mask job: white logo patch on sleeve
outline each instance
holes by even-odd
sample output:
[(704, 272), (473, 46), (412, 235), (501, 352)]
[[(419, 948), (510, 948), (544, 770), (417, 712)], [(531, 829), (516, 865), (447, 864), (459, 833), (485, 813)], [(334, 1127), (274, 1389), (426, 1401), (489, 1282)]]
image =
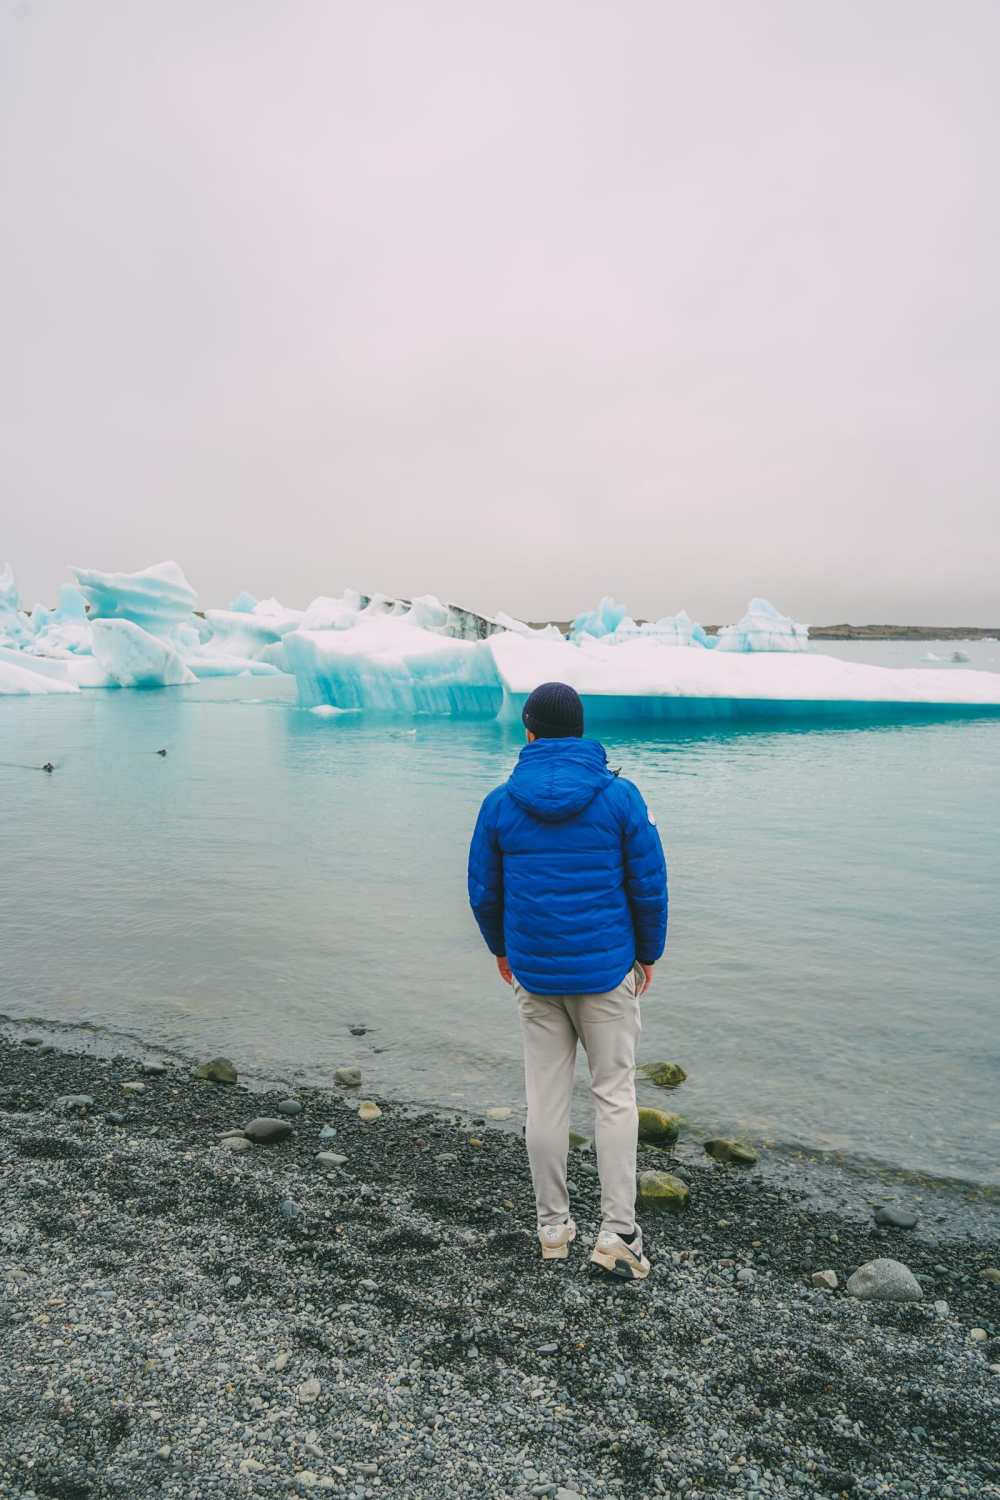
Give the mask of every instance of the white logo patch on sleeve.
[(656, 820), (652, 812), (647, 809), (647, 814), (649, 823), (656, 827)]

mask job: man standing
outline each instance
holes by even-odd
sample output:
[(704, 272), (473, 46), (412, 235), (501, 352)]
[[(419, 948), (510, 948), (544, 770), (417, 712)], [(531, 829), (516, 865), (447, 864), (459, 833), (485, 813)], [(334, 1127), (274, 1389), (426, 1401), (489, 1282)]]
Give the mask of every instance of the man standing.
[(543, 1259), (564, 1259), (577, 1231), (569, 1212), (566, 1171), (577, 1042), (582, 1042), (590, 1067), (603, 1222), (590, 1260), (607, 1272), (627, 1278), (645, 1278), (650, 1268), (635, 1219), (637, 1114), (634, 1079), (636, 1045), (641, 1025), (639, 1000), (651, 983), (653, 966), (664, 950), (667, 922), (666, 866), (658, 830), (636, 786), (609, 769), (602, 745), (584, 737), (583, 703), (574, 688), (559, 682), (543, 684), (530, 694), (522, 714), (528, 741), (509, 780), (488, 795), (482, 805), (470, 848), (468, 879), (471, 906), (503, 980), (513, 986), (519, 1005), (527, 1096), (526, 1136)]

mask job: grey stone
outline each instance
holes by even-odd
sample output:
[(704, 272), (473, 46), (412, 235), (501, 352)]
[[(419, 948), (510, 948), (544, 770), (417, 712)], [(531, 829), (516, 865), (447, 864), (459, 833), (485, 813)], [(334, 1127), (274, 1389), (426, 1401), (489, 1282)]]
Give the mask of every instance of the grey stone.
[(878, 1207), (874, 1215), (874, 1222), (881, 1227), (893, 1227), (907, 1229), (915, 1227), (918, 1221), (918, 1216), (910, 1211), (889, 1206)]
[(147, 1060), (142, 1063), (143, 1070), (146, 1074), (156, 1076), (165, 1074), (167, 1071), (167, 1065), (158, 1060)]
[(310, 1404), (316, 1401), (321, 1391), (320, 1381), (316, 1377), (311, 1377), (297, 1387), (296, 1395), (299, 1402), (305, 1404)]
[(114, 1111), (110, 1111), (105, 1114), (104, 1118), (107, 1123), (112, 1125), (119, 1126), (126, 1123), (127, 1117), (124, 1113)]
[(31, 1048), (40, 1047), (43, 1043), (43, 1038), (38, 1036), (30, 1036), (22, 1039), (22, 1045)]
[(335, 1070), (334, 1079), (336, 1084), (342, 1087), (356, 1088), (361, 1086), (362, 1077), (360, 1067), (353, 1066), (339, 1068)]
[(245, 1128), (245, 1134), (250, 1140), (260, 1143), (276, 1143), (287, 1139), (292, 1133), (292, 1127), (288, 1120), (268, 1117), (259, 1117), (250, 1121)]
[(821, 1289), (836, 1290), (839, 1284), (839, 1280), (836, 1272), (830, 1268), (813, 1273), (811, 1280), (814, 1287)]
[(222, 1138), (220, 1143), (222, 1147), (234, 1153), (244, 1153), (253, 1150), (253, 1143), (244, 1135), (235, 1135)]
[(299, 1217), (301, 1213), (301, 1208), (294, 1200), (286, 1199), (279, 1204), (279, 1212), (284, 1219), (293, 1220)]
[(87, 1094), (69, 1094), (56, 1097), (51, 1106), (56, 1113), (63, 1114), (81, 1113), (94, 1106), (94, 1097)]
[(945, 1300), (941, 1299), (934, 1302), (934, 1309), (936, 1314), (940, 1317), (944, 1318), (948, 1317), (950, 1310), (949, 1303)]
[(333, 1152), (324, 1151), (317, 1154), (315, 1159), (320, 1166), (327, 1169), (335, 1169), (344, 1165), (348, 1159), (345, 1155)]
[(322, 1141), (332, 1140), (336, 1138), (337, 1134), (336, 1128), (326, 1123), (321, 1129), (319, 1133), (319, 1139)]
[(277, 1107), (280, 1114), (284, 1116), (291, 1117), (296, 1116), (302, 1112), (303, 1108), (302, 1104), (297, 1100), (289, 1098), (281, 1101)]
[(544, 1355), (549, 1355), (557, 1353), (559, 1347), (558, 1343), (548, 1343), (537, 1347), (537, 1353)]
[(756, 1273), (752, 1268), (744, 1267), (737, 1271), (736, 1276), (736, 1280), (740, 1285), (749, 1286), (754, 1284), (756, 1280)]
[(890, 1258), (878, 1258), (859, 1267), (848, 1280), (846, 1289), (849, 1295), (862, 1300), (882, 1300), (906, 1302), (921, 1300), (923, 1296), (922, 1289), (910, 1270), (902, 1263)]
[(995, 1285), (1000, 1285), (1000, 1268), (989, 1266), (982, 1270), (981, 1274), (986, 1280)]

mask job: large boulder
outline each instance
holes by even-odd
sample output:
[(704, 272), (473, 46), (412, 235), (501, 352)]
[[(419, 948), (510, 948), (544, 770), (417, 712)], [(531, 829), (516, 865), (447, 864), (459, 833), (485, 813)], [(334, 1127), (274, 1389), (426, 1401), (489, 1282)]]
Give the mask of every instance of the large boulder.
[(890, 1258), (878, 1258), (859, 1267), (848, 1280), (846, 1288), (848, 1294), (862, 1300), (884, 1300), (898, 1302), (908, 1302), (921, 1300), (923, 1296), (922, 1288), (910, 1270), (902, 1263)]
[(715, 1138), (705, 1142), (705, 1152), (719, 1162), (741, 1166), (751, 1166), (756, 1164), (759, 1158), (757, 1152), (737, 1141), (731, 1139)]
[(638, 1071), (651, 1082), (657, 1086), (667, 1089), (673, 1089), (679, 1087), (687, 1078), (686, 1072), (678, 1063), (672, 1062), (645, 1063)]
[(639, 1197), (641, 1202), (650, 1206), (676, 1212), (682, 1211), (687, 1207), (689, 1199), (689, 1190), (688, 1185), (672, 1174), (659, 1171), (648, 1170), (641, 1173), (639, 1181)]
[(238, 1076), (237, 1071), (234, 1065), (229, 1059), (222, 1057), (217, 1057), (204, 1062), (195, 1069), (195, 1076), (209, 1081), (227, 1084), (236, 1084)]
[(672, 1147), (677, 1141), (682, 1121), (681, 1116), (675, 1113), (648, 1107), (640, 1107), (638, 1111), (638, 1138), (640, 1142), (664, 1148)]

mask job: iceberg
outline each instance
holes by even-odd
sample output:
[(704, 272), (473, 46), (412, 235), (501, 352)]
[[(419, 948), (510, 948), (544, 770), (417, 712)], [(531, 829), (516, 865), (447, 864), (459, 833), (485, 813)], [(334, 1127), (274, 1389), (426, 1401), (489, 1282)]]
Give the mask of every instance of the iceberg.
[(76, 692), (79, 686), (69, 680), (61, 663), (49, 663), (42, 661), (35, 661), (23, 652), (0, 644), (0, 696)]
[(92, 647), (91, 634), (85, 597), (75, 585), (61, 585), (58, 605), (52, 612), (38, 605), (32, 616), (36, 634), (27, 649), (36, 656), (58, 657), (76, 654), (90, 654)]
[(197, 679), (170, 643), (151, 634), (133, 621), (125, 618), (109, 619), (100, 618), (91, 622), (94, 659), (105, 675), (105, 686), (151, 688), (193, 683)]
[(91, 619), (121, 619), (133, 623), (155, 637), (173, 633), (181, 626), (197, 629), (192, 622), (197, 596), (177, 562), (169, 561), (132, 573), (107, 573), (75, 567), (71, 569), (89, 605)]
[(799, 652), (808, 650), (808, 626), (796, 622), (780, 613), (769, 601), (756, 597), (751, 599), (745, 614), (736, 624), (723, 627), (718, 631), (716, 650), (723, 652)]
[(610, 596), (603, 596), (596, 609), (576, 616), (571, 625), (569, 634), (570, 640), (576, 641), (586, 635), (597, 638), (613, 634), (628, 617), (627, 607), (616, 603)]
[(258, 601), (255, 596), (244, 590), (229, 604), (229, 610), (232, 612), (252, 613), (257, 606)]
[(20, 597), (10, 564), (6, 563), (0, 566), (0, 645), (17, 648), (28, 643), (35, 631), (28, 616), (22, 611)]
[[(488, 642), (458, 639), (421, 626), (410, 614), (399, 616), (365, 610), (353, 626), (315, 631), (301, 629), (285, 636), (283, 644), (288, 664), (296, 676), (300, 705), (309, 708), (365, 709), (398, 714), (479, 715), (496, 716), (504, 697)], [(427, 617), (427, 611), (417, 610), (417, 619)]]

